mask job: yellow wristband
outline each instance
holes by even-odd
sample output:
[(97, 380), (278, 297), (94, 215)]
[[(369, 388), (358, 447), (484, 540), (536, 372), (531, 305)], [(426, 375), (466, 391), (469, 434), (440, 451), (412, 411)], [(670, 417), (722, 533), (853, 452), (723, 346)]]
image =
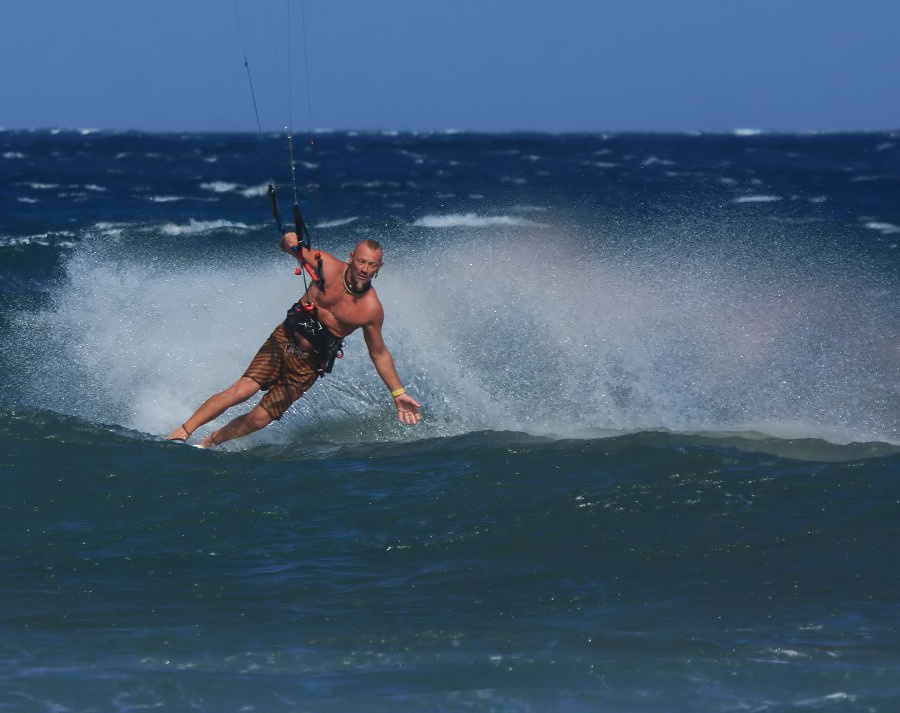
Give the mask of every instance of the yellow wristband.
[(406, 393), (406, 391), (405, 387), (401, 387), (396, 390), (392, 391), (391, 394), (393, 398), (396, 398)]

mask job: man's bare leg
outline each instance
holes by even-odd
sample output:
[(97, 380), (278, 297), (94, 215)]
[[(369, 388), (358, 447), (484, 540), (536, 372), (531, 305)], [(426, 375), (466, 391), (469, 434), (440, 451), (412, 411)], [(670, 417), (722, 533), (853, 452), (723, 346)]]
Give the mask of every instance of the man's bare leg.
[(249, 412), (235, 418), (222, 428), (206, 437), (201, 441), (200, 446), (206, 448), (221, 444), (229, 440), (240, 437), (259, 430), (263, 428), (273, 421), (272, 417), (262, 406), (257, 406)]
[(242, 377), (227, 389), (212, 396), (203, 403), (189, 419), (167, 436), (167, 440), (187, 440), (196, 429), (216, 418), (233, 406), (245, 401), (257, 393), (260, 388), (259, 384), (247, 377)]

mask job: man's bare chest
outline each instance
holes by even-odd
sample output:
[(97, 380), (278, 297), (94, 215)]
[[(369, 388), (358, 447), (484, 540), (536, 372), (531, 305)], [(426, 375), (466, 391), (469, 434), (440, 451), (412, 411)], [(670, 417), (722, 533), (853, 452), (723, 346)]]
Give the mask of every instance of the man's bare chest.
[(356, 298), (343, 292), (340, 294), (332, 295), (327, 292), (318, 294), (316, 301), (319, 309), (320, 319), (326, 327), (343, 336), (365, 325), (370, 321), (371, 307), (365, 298)]

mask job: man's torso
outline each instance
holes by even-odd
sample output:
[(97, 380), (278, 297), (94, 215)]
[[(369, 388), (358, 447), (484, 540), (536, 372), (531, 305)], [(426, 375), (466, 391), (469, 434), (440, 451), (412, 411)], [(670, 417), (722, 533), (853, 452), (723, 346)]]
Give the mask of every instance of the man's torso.
[(336, 336), (343, 338), (360, 328), (377, 321), (381, 312), (381, 306), (374, 289), (370, 288), (362, 295), (349, 294), (344, 288), (343, 277), (347, 264), (335, 259), (323, 264), (326, 291), (322, 292), (314, 285), (310, 286), (304, 298), (305, 302), (311, 302), (317, 306), (319, 319), (322, 325)]

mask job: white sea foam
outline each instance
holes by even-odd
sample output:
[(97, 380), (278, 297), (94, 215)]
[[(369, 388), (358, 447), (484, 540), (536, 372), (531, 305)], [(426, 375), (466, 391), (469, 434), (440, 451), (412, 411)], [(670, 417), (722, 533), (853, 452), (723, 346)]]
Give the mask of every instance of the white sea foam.
[(869, 221), (864, 223), (864, 227), (881, 232), (883, 234), (888, 235), (900, 233), (900, 227), (890, 223), (875, 221)]
[(93, 230), (99, 234), (106, 235), (112, 237), (120, 236), (133, 225), (124, 223), (120, 224), (101, 222), (94, 225)]
[(49, 240), (44, 236), (0, 236), (0, 247), (21, 247), (31, 245), (49, 246)]
[(252, 198), (266, 195), (268, 191), (268, 182), (254, 186), (248, 186), (238, 190), (238, 191), (243, 197)]
[(243, 223), (224, 220), (204, 221), (199, 221), (192, 219), (187, 225), (168, 223), (160, 226), (160, 231), (167, 235), (191, 235), (204, 233), (216, 230), (229, 229), (248, 230), (249, 226)]
[(337, 219), (330, 221), (323, 221), (316, 224), (316, 227), (323, 229), (340, 227), (346, 225), (352, 224), (358, 220), (358, 217), (352, 217), (341, 219)]
[(201, 189), (217, 193), (228, 193), (238, 191), (238, 184), (224, 181), (214, 181), (212, 182), (206, 182), (199, 184)]
[(769, 203), (783, 200), (782, 196), (772, 195), (745, 195), (734, 198), (733, 202), (738, 203)]
[(72, 234), (65, 232), (60, 233), (46, 233), (24, 236), (0, 236), (0, 246), (5, 247), (20, 247), (34, 245), (45, 247), (66, 248), (72, 248), (75, 244), (73, 241), (65, 239)]
[(615, 168), (619, 166), (618, 163), (598, 161), (583, 161), (582, 165), (598, 168), (607, 169)]
[(815, 710), (821, 709), (823, 705), (828, 705), (829, 707), (833, 704), (838, 703), (844, 704), (857, 702), (858, 696), (853, 694), (849, 694), (845, 692), (838, 692), (815, 698), (804, 699), (796, 701), (796, 706), (803, 708)]
[(662, 165), (667, 166), (675, 165), (675, 162), (670, 160), (665, 159), (661, 159), (655, 156), (649, 156), (648, 158), (644, 159), (641, 163), (642, 166)]
[(149, 196), (146, 200), (157, 203), (163, 203), (178, 202), (187, 199), (182, 196), (164, 196)]
[(102, 221), (95, 224), (94, 228), (101, 231), (106, 231), (116, 229), (121, 229), (125, 224), (106, 222), (107, 221)]
[(435, 228), (458, 228), (462, 227), (473, 228), (479, 228), (499, 226), (534, 226), (534, 222), (523, 218), (505, 215), (499, 216), (483, 216), (473, 213), (464, 214), (428, 215), (415, 221), (414, 225), (418, 227)]

